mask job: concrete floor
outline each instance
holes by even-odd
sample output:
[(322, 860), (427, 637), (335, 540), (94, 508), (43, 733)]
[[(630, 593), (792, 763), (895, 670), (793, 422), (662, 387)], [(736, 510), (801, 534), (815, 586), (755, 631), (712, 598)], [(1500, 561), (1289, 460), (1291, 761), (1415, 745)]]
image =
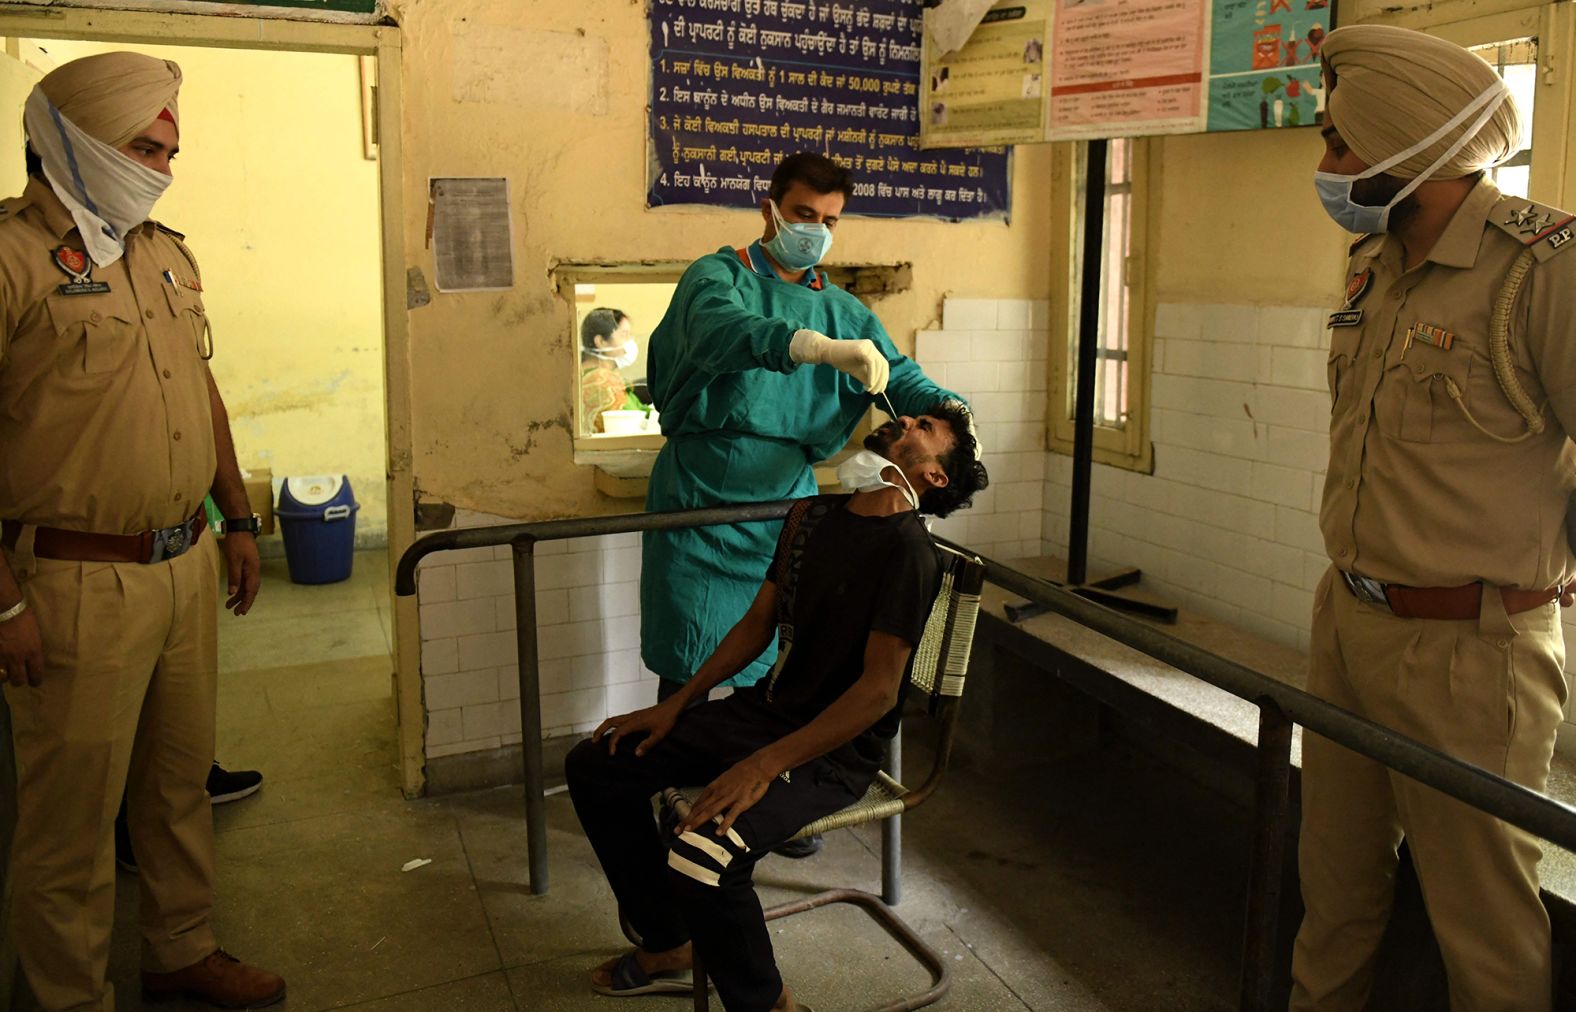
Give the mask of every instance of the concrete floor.
[[(261, 768), (268, 778), (260, 795), (216, 809), (220, 886), (215, 925), (227, 949), (287, 976), (290, 1009), (683, 1009), (682, 999), (617, 1000), (595, 997), (584, 984), (585, 970), (623, 948), (604, 882), (564, 795), (550, 799), (551, 894), (533, 897), (526, 882), (521, 804), (517, 787), (408, 802), (397, 791), (388, 645), (386, 571), (381, 554), (365, 553), (348, 583), (317, 588), (289, 585), (281, 562), (270, 562), (264, 591), (252, 616), (223, 619), (219, 755), (230, 766)], [(950, 962), (956, 981), (939, 1009), (1223, 1009), (1233, 1006), (1248, 822), (1240, 812), (1143, 756), (1108, 750), (1021, 762), (1011, 770), (971, 768), (965, 753), (935, 798), (907, 819), (904, 915)], [(866, 1007), (927, 986), (926, 974), (858, 910), (839, 906), (775, 923), (779, 962), (795, 992), (822, 1012)], [(823, 854), (805, 862), (769, 859), (757, 870), (763, 901), (771, 903), (832, 886), (877, 887), (879, 834), (871, 829), (833, 833)], [(122, 874), (112, 967), (122, 1009), (137, 1009), (136, 886)], [(906, 728), (911, 768), (920, 767), (927, 723), (916, 719)], [(417, 857), (433, 863), (406, 873), (400, 866)]]

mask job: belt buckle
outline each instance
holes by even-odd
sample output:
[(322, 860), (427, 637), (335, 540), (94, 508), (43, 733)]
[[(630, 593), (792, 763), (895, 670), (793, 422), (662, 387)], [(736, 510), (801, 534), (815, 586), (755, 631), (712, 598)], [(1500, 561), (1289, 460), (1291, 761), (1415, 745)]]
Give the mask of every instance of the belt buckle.
[(155, 563), (179, 557), (190, 547), (191, 541), (188, 523), (182, 523), (171, 527), (153, 531), (153, 543), (148, 563)]
[(1357, 574), (1341, 571), (1341, 574), (1351, 593), (1361, 602), (1388, 611), (1392, 610), (1384, 593), (1384, 585), (1378, 581)]

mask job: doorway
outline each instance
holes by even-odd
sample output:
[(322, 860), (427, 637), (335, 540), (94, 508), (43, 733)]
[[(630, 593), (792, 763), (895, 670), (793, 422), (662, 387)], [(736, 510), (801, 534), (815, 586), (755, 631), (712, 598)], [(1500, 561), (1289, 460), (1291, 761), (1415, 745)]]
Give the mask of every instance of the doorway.
[[(276, 503), (285, 477), (345, 475), (357, 506), (354, 556), (348, 580), (311, 586), (291, 582), (279, 525), (258, 541), (264, 557), (264, 584), (251, 615), (220, 619), (219, 758), (228, 764), (261, 769), (274, 805), (296, 811), (333, 791), (335, 774), (350, 777), (361, 793), (420, 790), (420, 685), (402, 686), (399, 671), (415, 671), (413, 644), (401, 645), (402, 625), (414, 636), (414, 614), (401, 617), (390, 587), (390, 561), (413, 539), (411, 517), (387, 503), (410, 502), (408, 399), (399, 155), (399, 32), (395, 28), (129, 12), (55, 11), (1, 16), (0, 98), (17, 108), (41, 74), (73, 58), (113, 49), (135, 50), (182, 64), (182, 150), (174, 184), (154, 214), (186, 235), (200, 262), (217, 351), (211, 367), (229, 408), (238, 457), (261, 501)], [(19, 115), (0, 132), (14, 135), (16, 159), (0, 158), (0, 190), (21, 192)], [(343, 761), (311, 764), (305, 758), (344, 745)]]

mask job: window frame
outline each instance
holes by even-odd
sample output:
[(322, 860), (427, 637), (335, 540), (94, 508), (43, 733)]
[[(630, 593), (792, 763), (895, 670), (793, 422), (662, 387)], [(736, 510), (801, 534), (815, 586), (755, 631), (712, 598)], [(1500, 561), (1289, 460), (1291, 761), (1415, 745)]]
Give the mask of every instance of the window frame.
[(580, 284), (676, 284), (690, 264), (686, 261), (643, 261), (634, 263), (601, 263), (571, 262), (554, 264), (551, 269), (554, 295), (558, 305), (553, 317), (569, 341), (569, 354), (563, 357), (564, 380), (571, 406), (573, 448), (576, 457), (604, 452), (659, 451), (667, 440), (660, 432), (622, 436), (594, 435), (584, 432), (583, 405), (580, 388), (578, 320), (576, 308), (576, 286)]
[(1576, 57), (1576, 12), (1569, 3), (1528, 2), (1524, 0), (1488, 0), (1482, 3), (1451, 1), (1399, 9), (1381, 9), (1363, 22), (1413, 28), (1468, 47), (1526, 38), (1536, 39), (1539, 90), (1534, 107), (1532, 129), (1538, 143), (1533, 154), (1528, 188), (1530, 200), (1562, 208), (1576, 207), (1576, 179), (1570, 178), (1576, 162), (1572, 148), (1572, 119), (1576, 114), (1576, 75), (1570, 71), (1571, 60)]
[[(1124, 273), (1129, 295), (1129, 331), (1127, 337), (1127, 387), (1128, 423), (1123, 429), (1096, 424), (1092, 457), (1097, 462), (1146, 473), (1154, 471), (1149, 412), (1154, 319), (1152, 268), (1149, 256), (1154, 222), (1159, 214), (1158, 142), (1154, 138), (1131, 138), (1129, 243)], [(1088, 147), (1082, 142), (1055, 144), (1052, 156), (1052, 265), (1053, 293), (1049, 340), (1046, 439), (1049, 450), (1069, 455), (1073, 452), (1074, 424), (1068, 405), (1077, 379), (1072, 354), (1078, 336), (1083, 236), (1083, 183)]]

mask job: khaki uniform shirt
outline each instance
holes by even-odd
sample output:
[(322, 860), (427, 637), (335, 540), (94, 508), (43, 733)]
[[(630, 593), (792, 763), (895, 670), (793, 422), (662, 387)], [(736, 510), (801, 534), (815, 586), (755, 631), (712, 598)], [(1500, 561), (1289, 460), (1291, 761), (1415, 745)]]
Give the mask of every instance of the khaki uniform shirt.
[(124, 257), (107, 267), (91, 266), (91, 282), (108, 283), (108, 293), (66, 294), (60, 288), (73, 280), (55, 261), (53, 252), (63, 246), (79, 252), (83, 247), (72, 217), (47, 184), (31, 178), (22, 197), (0, 204), (0, 517), (46, 526), (111, 534), (129, 534), (173, 525), (197, 512), (215, 477), (216, 455), (206, 366), (200, 351), (206, 323), (194, 267), (173, 238), (150, 222), (130, 231)]
[[(1328, 372), (1332, 398), (1331, 453), (1319, 519), (1328, 554), (1338, 567), (1384, 582), (1423, 587), (1455, 586), (1475, 582), (1527, 589), (1551, 588), (1576, 574), (1566, 530), (1571, 494), (1576, 488), (1576, 453), (1567, 434), (1576, 430), (1576, 258), (1572, 215), (1503, 195), (1486, 179), (1471, 192), (1423, 263), (1407, 272), (1402, 244), (1392, 235), (1366, 237), (1353, 246), (1347, 308), (1333, 315)], [(1513, 443), (1498, 441), (1523, 436), (1529, 428), (1500, 386), (1490, 354), (1490, 320), (1512, 265), (1528, 249), (1535, 259), (1509, 317), (1509, 348), (1516, 378), (1546, 420), (1542, 432)]]

